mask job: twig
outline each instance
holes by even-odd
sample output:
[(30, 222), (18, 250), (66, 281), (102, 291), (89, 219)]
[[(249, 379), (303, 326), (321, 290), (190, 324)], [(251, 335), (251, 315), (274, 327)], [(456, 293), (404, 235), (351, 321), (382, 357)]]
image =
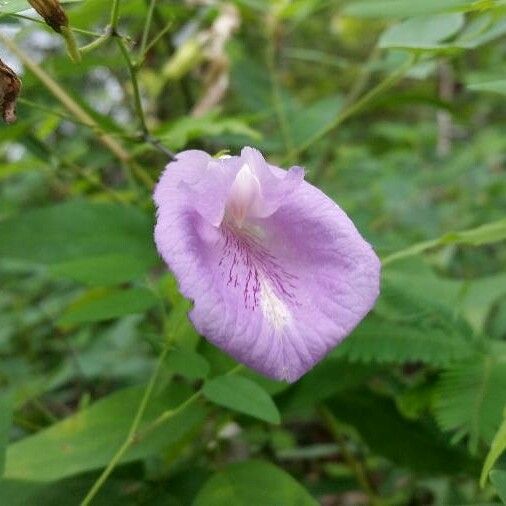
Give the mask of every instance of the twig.
[(102, 144), (121, 162), (126, 171), (127, 178), (131, 181), (130, 166), (136, 175), (150, 191), (153, 186), (153, 182), (148, 174), (139, 165), (132, 161), (129, 153), (109, 134), (103, 131), (100, 126), (87, 111), (82, 108), (42, 67), (35, 62), (20, 48), (6, 36), (0, 33), (0, 41), (13, 53), (18, 57), (21, 61), (69, 112), (76, 117), (78, 121), (84, 124), (93, 130)]
[(142, 59), (146, 52), (147, 42), (148, 38), (154, 11), (157, 0), (150, 0), (150, 2), (142, 35), (140, 48), (139, 51)]
[(145, 412), (161, 368), (166, 357), (170, 347), (166, 345), (159, 357), (158, 362), (147, 385), (140, 403), (126, 438), (121, 447), (120, 447), (81, 503), (81, 506), (85, 506), (89, 505), (106, 481), (124, 455), (136, 439), (136, 434)]
[(412, 55), (405, 64), (404, 64), (378, 84), (354, 103), (344, 108), (342, 112), (336, 116), (333, 122), (325, 126), (292, 151), (287, 158), (287, 160), (295, 158), (309, 147), (315, 142), (320, 139), (340, 125), (349, 118), (359, 112), (374, 99), (379, 95), (391, 87), (401, 79), (405, 74), (416, 62), (416, 56)]
[(152, 145), (171, 159), (175, 160), (175, 154), (171, 151), (163, 146), (160, 140), (151, 135), (148, 128), (145, 115), (142, 104), (140, 90), (137, 75), (137, 69), (132, 61), (130, 54), (124, 40), (120, 37), (115, 37), (116, 42), (122, 54), (128, 69), (132, 86), (134, 98), (134, 105), (144, 140)]

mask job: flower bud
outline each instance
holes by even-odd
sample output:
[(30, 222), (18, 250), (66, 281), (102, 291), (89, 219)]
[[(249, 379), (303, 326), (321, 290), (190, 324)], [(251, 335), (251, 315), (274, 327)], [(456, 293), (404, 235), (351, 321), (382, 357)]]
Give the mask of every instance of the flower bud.
[(15, 109), (16, 105), (16, 100), (21, 88), (21, 82), (14, 71), (0, 60), (0, 109), (3, 118), (6, 123), (13, 123), (16, 119), (16, 113)]
[(68, 27), (68, 19), (58, 0), (28, 0), (30, 4), (52, 29), (59, 33), (61, 32), (61, 27)]

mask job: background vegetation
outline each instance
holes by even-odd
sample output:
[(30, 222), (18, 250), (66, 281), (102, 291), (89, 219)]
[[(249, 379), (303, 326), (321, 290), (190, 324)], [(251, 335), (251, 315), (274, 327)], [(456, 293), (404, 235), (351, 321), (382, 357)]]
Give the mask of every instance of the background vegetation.
[[(15, 123), (0, 126), (0, 472), (0, 505), (146, 504), (153, 505), (412, 505), (497, 504), (506, 499), (506, 424), (502, 421), (506, 398), (506, 250), (502, 241), (506, 238), (506, 2), (499, 0), (290, 0), (181, 1), (87, 0), (63, 4), (70, 22), (51, 28), (22, 0), (0, 1), (0, 58), (23, 79)], [(384, 260), (382, 294), (375, 309), (347, 341), (295, 385), (269, 381), (245, 369), (197, 336), (185, 317), (189, 307), (154, 251), (152, 236), (154, 213), (150, 190), (173, 152), (187, 148), (237, 152), (245, 143), (260, 148), (273, 163), (305, 165), (308, 179), (326, 192), (344, 208)]]

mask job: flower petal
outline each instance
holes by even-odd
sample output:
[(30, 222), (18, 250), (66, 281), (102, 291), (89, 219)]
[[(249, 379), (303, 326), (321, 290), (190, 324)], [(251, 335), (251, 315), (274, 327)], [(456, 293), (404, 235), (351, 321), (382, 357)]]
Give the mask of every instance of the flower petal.
[(255, 217), (265, 217), (269, 216), (276, 211), (283, 201), (286, 198), (292, 193), (303, 180), (304, 176), (304, 170), (300, 167), (293, 167), (288, 171), (283, 170), (268, 164), (258, 150), (246, 146), (241, 152), (241, 160), (253, 169), (260, 182), (261, 192), (261, 197), (254, 204), (251, 215)]
[[(171, 180), (178, 177), (179, 166), (173, 172), (171, 163), (154, 193), (159, 215), (154, 237), (159, 251), (179, 281), (182, 293), (195, 302), (189, 316), (199, 332), (238, 360), (272, 378), (294, 381), (312, 367), (350, 332), (373, 306), (379, 291), (379, 260), (368, 243), (359, 234), (351, 221), (337, 205), (316, 188), (302, 180), (282, 190), (283, 195), (270, 215), (251, 218), (246, 227), (238, 228), (225, 220), (218, 226), (208, 219), (183, 195), (178, 195), (178, 185)], [(267, 165), (267, 176), (256, 164), (262, 161), (251, 157), (249, 152), (247, 161), (258, 176), (263, 190), (266, 179), (279, 170), (284, 178), (275, 175), (279, 184), (287, 179), (287, 172)], [(224, 207), (233, 179), (223, 178), (221, 189), (215, 189)], [(177, 165), (190, 160), (179, 156)], [(239, 168), (234, 164), (232, 171), (235, 177)], [(240, 164), (245, 161), (241, 153)]]

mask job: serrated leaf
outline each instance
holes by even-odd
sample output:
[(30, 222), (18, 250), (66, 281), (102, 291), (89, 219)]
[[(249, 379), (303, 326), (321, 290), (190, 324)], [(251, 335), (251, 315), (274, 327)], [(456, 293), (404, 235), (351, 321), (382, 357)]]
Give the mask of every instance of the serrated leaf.
[(123, 290), (97, 290), (88, 292), (76, 300), (63, 314), (58, 321), (58, 325), (63, 326), (74, 325), (84, 323), (101, 321), (120, 317), (131, 314), (138, 314), (143, 313), (157, 304), (158, 300), (150, 290), (143, 288), (132, 288)]
[(496, 489), (499, 496), (504, 505), (506, 502), (506, 471), (495, 470), (490, 473), (490, 477), (491, 481)]
[(206, 398), (212, 402), (221, 406), (240, 412), (273, 424), (280, 424), (280, 415), (276, 406), (271, 398), (259, 385), (248, 379), (243, 377), (230, 375), (223, 375), (215, 378), (205, 383), (203, 389), (203, 393)]
[(302, 486), (287, 473), (281, 469), (269, 463), (261, 461), (249, 461), (227, 466), (224, 470), (212, 476), (200, 491), (192, 506), (250, 506), (254, 505), (269, 506), (286, 506), (290, 505), (305, 506), (317, 506), (317, 503)]
[(490, 355), (477, 356), (471, 360), (464, 361), (443, 372), (436, 388), (434, 408), (436, 418), (442, 429), (450, 431), (458, 431), (461, 436), (468, 435), (471, 451), (476, 452), (480, 439), (490, 444), (501, 422), (503, 409), (506, 404), (506, 360), (500, 357), (505, 351), (497, 350)]
[[(97, 402), (90, 407), (36, 434), (13, 444), (8, 447), (5, 473), (5, 478), (41, 481), (52, 481), (76, 474), (104, 467), (124, 441), (144, 391), (144, 387), (133, 387), (115, 393)], [(194, 405), (185, 409), (141, 440), (137, 441), (123, 457), (122, 462), (129, 462), (147, 457), (181, 441), (203, 421), (206, 413), (201, 406)], [(178, 385), (170, 388), (150, 401), (142, 423), (146, 424), (153, 420), (163, 412), (179, 405), (188, 397), (190, 392)]]
[[(375, 312), (363, 321), (351, 335), (332, 352), (332, 356), (343, 357), (353, 361), (387, 363), (403, 363), (407, 361), (420, 361), (437, 366), (447, 365), (471, 356), (475, 349), (471, 336), (472, 332), (469, 326), (455, 312), (447, 289), (438, 295), (439, 283), (427, 283), (419, 288), (410, 277), (392, 276), (384, 272), (381, 293), (376, 305)], [(449, 306), (439, 300), (444, 297), (448, 299)], [(426, 294), (431, 293), (430, 300)], [(444, 289), (448, 287), (443, 283)]]

